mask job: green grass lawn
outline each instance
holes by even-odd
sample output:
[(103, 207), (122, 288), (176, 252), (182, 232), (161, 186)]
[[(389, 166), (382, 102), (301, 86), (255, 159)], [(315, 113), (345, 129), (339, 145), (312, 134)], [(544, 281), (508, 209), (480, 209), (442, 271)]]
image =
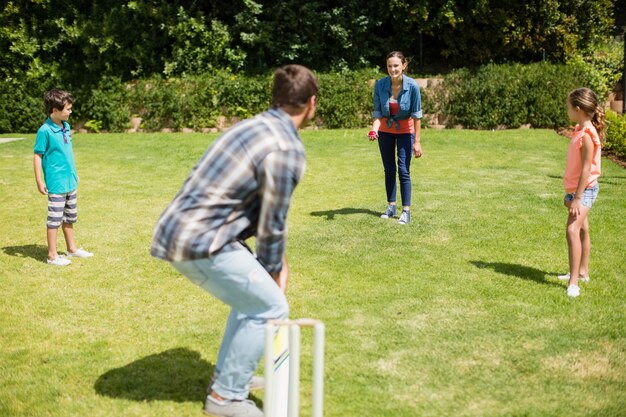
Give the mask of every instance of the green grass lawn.
[[(426, 130), (423, 134), (424, 157), (412, 163), (414, 194), (411, 225), (405, 227), (377, 218), (386, 206), (382, 166), (376, 145), (367, 141), (363, 130), (303, 131), (302, 135), (308, 154), (308, 171), (296, 192), (289, 218), (288, 254), (292, 273), (288, 293), (293, 317), (315, 317), (327, 325), (325, 405), (326, 417), (499, 416), (625, 416), (626, 408), (626, 170), (604, 159), (600, 194), (590, 218), (592, 238), (591, 283), (582, 285), (582, 295), (570, 300), (556, 274), (568, 271), (562, 181), (567, 142), (550, 130), (498, 131)], [(228, 312), (226, 307), (193, 285), (164, 262), (149, 257), (151, 234), (158, 217), (215, 135), (189, 134), (74, 134), (74, 148), (80, 180), (77, 243), (96, 255), (63, 268), (46, 266), (45, 226), (46, 199), (37, 192), (32, 170), (34, 135), (0, 146), (0, 416), (75, 417), (94, 416), (199, 416)], [(309, 415), (311, 354), (309, 333), (303, 337), (302, 416)]]

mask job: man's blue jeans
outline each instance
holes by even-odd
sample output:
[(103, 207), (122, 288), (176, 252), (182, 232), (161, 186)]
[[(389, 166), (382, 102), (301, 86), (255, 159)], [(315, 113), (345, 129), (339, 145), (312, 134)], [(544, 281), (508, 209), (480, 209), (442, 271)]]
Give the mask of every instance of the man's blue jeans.
[(172, 263), (175, 268), (200, 287), (231, 307), (231, 311), (219, 352), (215, 372), (218, 378), (211, 387), (217, 394), (226, 399), (241, 400), (247, 398), (249, 383), (263, 354), (264, 346), (264, 330), (266, 321), (272, 319), (284, 319), (288, 317), (289, 307), (284, 294), (272, 278), (251, 253), (242, 246), (241, 250), (219, 253), (210, 258)]
[(400, 188), (402, 203), (403, 206), (410, 206), (411, 200), (412, 186), (410, 176), (410, 166), (412, 155), (412, 148), (414, 140), (414, 134), (395, 134), (384, 132), (379, 132), (378, 142), (384, 168), (386, 193), (388, 202), (396, 202), (396, 146), (397, 148), (397, 170), (400, 183)]

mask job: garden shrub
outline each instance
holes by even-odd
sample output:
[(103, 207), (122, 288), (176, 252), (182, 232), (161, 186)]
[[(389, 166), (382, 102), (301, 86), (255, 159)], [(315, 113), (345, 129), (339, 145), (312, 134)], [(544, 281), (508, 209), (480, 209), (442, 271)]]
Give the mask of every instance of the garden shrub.
[(442, 88), (440, 86), (435, 89), (420, 89), (421, 98), (422, 102), (422, 111), (424, 115), (433, 115), (441, 112), (441, 108), (439, 104), (441, 100), (440, 96), (444, 93)]
[(269, 108), (271, 99), (272, 75), (246, 76), (225, 73), (219, 75), (214, 78), (214, 84), (219, 92), (218, 101), (221, 107), (222, 114), (227, 117), (235, 117), (241, 119), (250, 117)]
[(525, 89), (519, 76), (522, 66), (513, 66), (509, 68), (504, 66), (488, 65), (477, 70), (461, 69), (453, 72), (446, 77), (444, 82), (446, 93), (445, 101), (441, 106), (443, 113), (450, 117), (449, 124), (461, 124), (465, 127), (491, 129), (502, 125), (517, 127), (524, 123), (527, 117), (527, 110), (524, 97)]
[(142, 126), (146, 129), (152, 131), (167, 128), (175, 129), (181, 127), (181, 96), (177, 90), (178, 81), (174, 79), (166, 80), (159, 76), (154, 76), (149, 78), (138, 81), (131, 90), (131, 113), (139, 115), (142, 119)]
[[(249, 117), (267, 109), (270, 105), (272, 74), (252, 75), (235, 74), (230, 71), (166, 78), (157, 75), (126, 84), (116, 77), (106, 77), (90, 89), (73, 91), (75, 97), (73, 123), (92, 121), (92, 125), (110, 131), (122, 131), (128, 128), (131, 116), (141, 116), (142, 128), (148, 131), (157, 131), (167, 127), (176, 130), (191, 128), (197, 130), (220, 126), (224, 117), (230, 122)], [(576, 87), (587, 86), (595, 90), (600, 88), (597, 74), (589, 70), (589, 62), (575, 62), (568, 64), (539, 63), (527, 65), (517, 64), (497, 65), (491, 64), (475, 69), (458, 69), (445, 76), (443, 83), (436, 89), (422, 89), (422, 106), (424, 115), (439, 114), (449, 127), (459, 124), (467, 128), (490, 129), (505, 127), (514, 128), (527, 124), (540, 128), (555, 128), (570, 125), (565, 108), (567, 93)], [(365, 128), (371, 124), (373, 89), (373, 81), (386, 76), (377, 69), (317, 74), (320, 84), (315, 123), (319, 126), (329, 128)], [(7, 83), (0, 85), (0, 132), (35, 132), (45, 117), (42, 110), (43, 84), (35, 89)]]
[(373, 85), (370, 85), (369, 80), (382, 77), (379, 72), (372, 70), (350, 72), (317, 74), (320, 85), (319, 97), (317, 103), (316, 118), (323, 127), (332, 128), (351, 128), (364, 127), (371, 123), (371, 116), (373, 112)]
[(621, 116), (609, 109), (606, 113), (608, 124), (604, 146), (604, 150), (607, 152), (615, 155), (622, 160), (626, 160), (626, 116)]
[(196, 77), (185, 78), (184, 89), (182, 96), (183, 113), (188, 115), (184, 118), (186, 127), (199, 130), (203, 128), (211, 128), (217, 126), (218, 118), (221, 113), (219, 102), (220, 93), (218, 89), (215, 85), (214, 79), (210, 77), (194, 76)]
[(467, 128), (490, 129), (501, 127), (516, 128), (524, 124), (530, 124), (534, 127), (551, 128), (565, 126), (569, 123), (565, 109), (565, 102), (567, 95), (572, 89), (583, 86), (594, 88), (591, 78), (582, 65), (559, 65), (547, 63), (536, 63), (527, 65), (518, 64), (498, 65), (490, 64), (474, 70), (464, 69), (456, 70), (445, 77), (444, 84), (445, 93), (442, 97), (441, 109), (449, 118), (449, 125), (460, 124)]
[(0, 82), (0, 132), (15, 133), (32, 133), (37, 131), (39, 127), (43, 124), (47, 116), (44, 111), (43, 100), (44, 93), (48, 86), (45, 84), (32, 83), (32, 86), (26, 85), (14, 81)]
[(158, 76), (139, 81), (133, 88), (131, 94), (131, 111), (143, 118), (143, 127), (148, 130), (159, 130), (163, 128), (179, 129), (189, 127), (197, 129), (217, 126), (219, 116), (242, 119), (249, 117), (268, 108), (270, 100), (271, 78), (267, 76), (245, 77), (228, 73), (186, 76), (181, 78), (164, 79)]
[[(128, 92), (125, 86), (119, 78), (115, 77), (103, 77), (94, 89), (78, 94), (77, 99), (77, 105), (79, 105), (80, 112), (77, 116), (83, 115), (91, 122), (90, 126), (90, 130), (95, 131), (102, 129), (114, 132), (119, 132), (128, 129), (129, 125), (129, 117), (130, 113), (128, 99)], [(86, 97), (86, 102), (82, 104), (81, 97)]]
[(599, 97), (606, 97), (608, 92), (612, 90), (622, 77), (624, 65), (624, 41), (619, 41), (615, 39), (609, 39), (604, 42), (595, 44), (590, 47), (588, 52), (578, 54), (570, 59), (568, 63), (579, 67), (586, 72), (590, 80), (589, 87), (593, 89)]
[[(217, 126), (220, 115), (233, 120), (248, 118), (270, 107), (272, 74), (246, 76), (225, 72), (215, 74), (197, 75), (166, 79), (155, 77), (138, 81), (132, 89), (130, 96), (131, 112), (143, 118), (143, 127), (147, 130), (158, 130), (164, 128), (179, 129), (183, 127), (191, 127), (197, 129)], [(320, 89), (316, 113), (316, 123), (329, 128), (351, 128), (367, 126), (371, 121), (373, 89), (369, 81), (380, 76), (376, 71), (368, 70), (334, 74), (318, 74)]]

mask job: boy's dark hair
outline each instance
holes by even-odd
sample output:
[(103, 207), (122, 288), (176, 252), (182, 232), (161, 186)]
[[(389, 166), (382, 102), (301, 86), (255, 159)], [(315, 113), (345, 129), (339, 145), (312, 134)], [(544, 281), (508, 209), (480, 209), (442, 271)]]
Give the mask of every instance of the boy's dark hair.
[(292, 64), (281, 67), (275, 71), (272, 92), (272, 107), (299, 109), (305, 108), (310, 98), (317, 95), (319, 88), (318, 82), (314, 74), (306, 67), (299, 65)]
[(74, 97), (68, 92), (63, 90), (57, 89), (51, 89), (44, 94), (44, 109), (48, 115), (52, 114), (53, 109), (63, 110), (66, 104), (73, 103)]

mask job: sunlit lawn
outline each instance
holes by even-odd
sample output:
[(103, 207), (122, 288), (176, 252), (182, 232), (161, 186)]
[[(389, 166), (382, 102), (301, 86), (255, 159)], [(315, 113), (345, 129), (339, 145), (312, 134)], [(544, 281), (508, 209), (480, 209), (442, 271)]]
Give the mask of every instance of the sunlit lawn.
[[(414, 190), (411, 225), (405, 227), (377, 218), (385, 207), (383, 173), (377, 146), (367, 141), (363, 130), (304, 131), (302, 135), (308, 154), (308, 171), (296, 192), (289, 218), (288, 254), (292, 273), (288, 295), (293, 317), (315, 317), (327, 325), (325, 417), (397, 416), (625, 416), (626, 404), (626, 170), (604, 159), (600, 194), (590, 216), (592, 239), (591, 283), (583, 284), (581, 297), (569, 300), (556, 274), (567, 271), (562, 181), (567, 141), (548, 130), (484, 131), (426, 130), (423, 134), (424, 157), (411, 165)], [(224, 306), (194, 286), (165, 263), (149, 257), (150, 235), (159, 215), (215, 135), (191, 134), (74, 134), (74, 146), (80, 179), (77, 243), (96, 255), (63, 268), (46, 266), (45, 226), (46, 198), (37, 193), (32, 171), (33, 137), (0, 145), (0, 416), (199, 416), (228, 312)], [(304, 337), (302, 415), (309, 415), (310, 391), (310, 336)]]

